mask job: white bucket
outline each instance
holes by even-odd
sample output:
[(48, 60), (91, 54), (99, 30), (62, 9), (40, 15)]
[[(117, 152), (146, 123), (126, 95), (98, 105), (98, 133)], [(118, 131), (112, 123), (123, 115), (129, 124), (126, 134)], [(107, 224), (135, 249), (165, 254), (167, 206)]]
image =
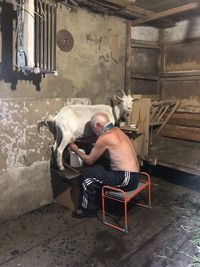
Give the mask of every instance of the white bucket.
[[(73, 167), (81, 167), (83, 164), (83, 162), (79, 156), (75, 154), (76, 153), (70, 150), (70, 166)], [(78, 149), (82, 152), (84, 153), (86, 152), (82, 149)]]

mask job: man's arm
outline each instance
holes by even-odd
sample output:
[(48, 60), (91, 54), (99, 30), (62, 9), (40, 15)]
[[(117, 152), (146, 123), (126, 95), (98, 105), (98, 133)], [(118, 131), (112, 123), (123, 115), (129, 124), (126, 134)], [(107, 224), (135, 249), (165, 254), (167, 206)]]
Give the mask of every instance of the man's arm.
[(97, 141), (91, 151), (89, 155), (88, 155), (84, 153), (79, 150), (77, 145), (73, 144), (70, 147), (70, 149), (76, 153), (86, 164), (91, 165), (104, 153), (107, 147), (106, 146), (104, 138), (99, 137)]

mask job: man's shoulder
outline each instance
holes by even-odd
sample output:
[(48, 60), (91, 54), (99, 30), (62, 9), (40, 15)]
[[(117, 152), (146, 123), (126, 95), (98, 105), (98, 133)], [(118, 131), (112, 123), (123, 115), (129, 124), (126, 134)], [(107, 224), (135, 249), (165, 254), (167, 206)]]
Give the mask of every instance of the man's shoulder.
[(114, 141), (118, 136), (118, 134), (116, 130), (115, 129), (111, 129), (113, 130), (110, 130), (102, 134), (99, 138), (99, 140), (103, 142), (110, 143)]

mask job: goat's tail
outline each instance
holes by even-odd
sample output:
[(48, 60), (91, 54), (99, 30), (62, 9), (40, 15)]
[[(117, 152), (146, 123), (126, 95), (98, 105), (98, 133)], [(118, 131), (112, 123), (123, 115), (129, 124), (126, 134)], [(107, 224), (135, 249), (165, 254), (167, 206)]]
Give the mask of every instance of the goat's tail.
[(41, 120), (38, 124), (38, 133), (40, 133), (40, 128), (44, 126), (48, 128), (49, 128), (46, 120), (42, 121)]
[(38, 124), (38, 131), (40, 134), (40, 128), (44, 126), (48, 128), (54, 135), (55, 131), (55, 122), (52, 120), (48, 118), (47, 120), (40, 121)]

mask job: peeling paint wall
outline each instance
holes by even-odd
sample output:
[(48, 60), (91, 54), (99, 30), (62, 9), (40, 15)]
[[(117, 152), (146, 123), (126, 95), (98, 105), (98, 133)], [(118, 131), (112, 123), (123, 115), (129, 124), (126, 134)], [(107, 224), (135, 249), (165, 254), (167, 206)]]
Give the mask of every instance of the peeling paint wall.
[(64, 106), (68, 104), (75, 104), (76, 102), (84, 104), (90, 104), (90, 100), (86, 98), (79, 99), (55, 98), (44, 99), (9, 99), (0, 100), (0, 115), (1, 113), (0, 121), (0, 152), (1, 150), (0, 166), (1, 172), (12, 167), (20, 167), (29, 166), (35, 162), (39, 162), (49, 160), (51, 153), (51, 146), (54, 140), (48, 129), (45, 127), (40, 129), (40, 135), (38, 132), (38, 123), (42, 120), (46, 119), (50, 115), (54, 115)]
[[(124, 88), (125, 56), (125, 41), (126, 29), (124, 21), (120, 18), (98, 15), (78, 8), (75, 13), (65, 6), (58, 4), (57, 15), (57, 31), (64, 29), (72, 33), (74, 41), (74, 48), (69, 52), (63, 52), (57, 47), (57, 66), (58, 76), (50, 75), (43, 77), (39, 75), (25, 76), (19, 72), (15, 68), (16, 8), (14, 1), (5, 1), (0, 8), (1, 21), (0, 44), (0, 140), (0, 179), (1, 183), (0, 190), (0, 220), (40, 207), (53, 201), (49, 168), (48, 169), (53, 139), (47, 128), (41, 128), (41, 136), (37, 131), (37, 125), (39, 121), (45, 118), (50, 114), (54, 114), (72, 98), (89, 98), (93, 103), (109, 103), (109, 98), (119, 90)], [(113, 49), (118, 56), (116, 61), (112, 56)], [(113, 38), (117, 39), (117, 44), (113, 47)]]
[(89, 104), (92, 102), (87, 98), (47, 98), (45, 99), (1, 99), (0, 102), (0, 185), (0, 219), (19, 214), (26, 211), (36, 208), (49, 203), (53, 201), (50, 168), (51, 148), (54, 142), (53, 137), (46, 127), (41, 128), (39, 135), (38, 130), (38, 123), (46, 118), (50, 115), (54, 115), (64, 106), (68, 104), (74, 104), (78, 103)]
[[(58, 76), (50, 75), (43, 77), (36, 75), (24, 76), (22, 73), (15, 70), (15, 50), (16, 28), (16, 22), (14, 18), (15, 5), (2, 4), (3, 8), (0, 7), (0, 11), (4, 12), (1, 19), (0, 46), (0, 88), (0, 98), (14, 97), (33, 98), (42, 98), (51, 97), (55, 98), (64, 97), (90, 97), (93, 103), (103, 103), (107, 101), (110, 96), (118, 90), (124, 88), (125, 58), (125, 44), (126, 28), (124, 20), (114, 17), (99, 15), (78, 8), (76, 12), (71, 10), (64, 5), (58, 4), (57, 13), (57, 32), (64, 29), (70, 32), (74, 40), (74, 45), (71, 51), (67, 52), (61, 51), (59, 47), (56, 47), (57, 65)], [(119, 61), (112, 58), (112, 41), (114, 36), (117, 36), (118, 42)]]

